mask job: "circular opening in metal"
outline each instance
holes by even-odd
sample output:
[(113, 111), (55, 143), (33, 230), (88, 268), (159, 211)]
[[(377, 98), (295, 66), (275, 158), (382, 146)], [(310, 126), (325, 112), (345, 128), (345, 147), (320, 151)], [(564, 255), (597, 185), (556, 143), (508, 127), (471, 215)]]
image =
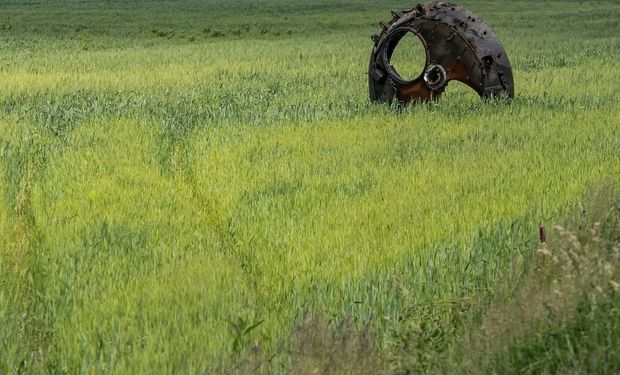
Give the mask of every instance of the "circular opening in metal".
[(440, 65), (430, 65), (427, 69), (424, 75), (424, 80), (427, 85), (430, 89), (435, 90), (442, 88), (446, 83), (447, 79), (447, 75), (444, 68)]
[(385, 65), (389, 67), (391, 75), (398, 81), (409, 82), (417, 79), (421, 77), (426, 66), (427, 55), (425, 47), (422, 41), (418, 35), (412, 31), (408, 30), (397, 30), (389, 40), (385, 58), (387, 60)]
[(490, 66), (494, 64), (495, 60), (492, 55), (488, 55), (484, 57), (483, 58), (483, 62), (486, 66)]

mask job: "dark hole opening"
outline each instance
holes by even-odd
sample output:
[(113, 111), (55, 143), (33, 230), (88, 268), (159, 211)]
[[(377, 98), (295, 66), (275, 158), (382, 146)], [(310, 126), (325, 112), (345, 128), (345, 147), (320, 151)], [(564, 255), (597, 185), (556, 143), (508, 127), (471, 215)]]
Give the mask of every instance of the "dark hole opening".
[(427, 79), (430, 84), (435, 85), (441, 82), (442, 78), (442, 76), (438, 68), (434, 68), (428, 72)]
[(490, 66), (494, 64), (495, 60), (493, 57), (493, 56), (488, 55), (484, 57), (483, 58), (483, 62), (486, 66)]

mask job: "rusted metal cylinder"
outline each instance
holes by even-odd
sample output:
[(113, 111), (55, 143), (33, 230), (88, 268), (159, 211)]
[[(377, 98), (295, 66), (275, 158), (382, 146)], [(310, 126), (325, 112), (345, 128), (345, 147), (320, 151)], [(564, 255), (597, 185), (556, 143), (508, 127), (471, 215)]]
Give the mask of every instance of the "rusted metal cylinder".
[[(455, 80), (465, 83), (484, 98), (492, 98), (498, 96), (514, 97), (514, 86), (511, 65), (505, 50), (495, 34), (488, 25), (477, 16), (463, 7), (449, 3), (440, 2), (436, 3), (421, 3), (410, 9), (392, 12), (392, 21), (379, 23), (382, 29), (380, 34), (371, 36), (374, 43), (370, 59), (369, 70), (369, 96), (372, 101), (390, 103), (396, 100), (400, 103), (415, 101), (426, 101), (439, 98), (451, 80)], [(419, 38), (426, 52), (426, 63), (423, 71), (418, 77), (411, 80), (404, 79), (390, 64), (393, 53), (399, 42), (408, 33), (413, 33)]]

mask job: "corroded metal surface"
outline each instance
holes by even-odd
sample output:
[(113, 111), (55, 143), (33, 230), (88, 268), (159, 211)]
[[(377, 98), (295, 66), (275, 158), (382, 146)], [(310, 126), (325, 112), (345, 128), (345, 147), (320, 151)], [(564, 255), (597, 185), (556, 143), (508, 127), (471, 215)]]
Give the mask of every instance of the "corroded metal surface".
[[(371, 36), (374, 43), (369, 66), (369, 92), (371, 101), (391, 103), (395, 100), (401, 103), (416, 101), (426, 101), (439, 98), (451, 80), (462, 81), (484, 98), (490, 98), (500, 95), (511, 97), (515, 94), (511, 66), (507, 55), (496, 35), (480, 18), (463, 7), (448, 3), (438, 3), (422, 3), (408, 10), (392, 12), (393, 17), (390, 22), (380, 22), (382, 33)], [(410, 80), (403, 79), (390, 63), (392, 55), (401, 38), (410, 32), (415, 34), (420, 40), (426, 51), (426, 63), (423, 71), (417, 78)]]

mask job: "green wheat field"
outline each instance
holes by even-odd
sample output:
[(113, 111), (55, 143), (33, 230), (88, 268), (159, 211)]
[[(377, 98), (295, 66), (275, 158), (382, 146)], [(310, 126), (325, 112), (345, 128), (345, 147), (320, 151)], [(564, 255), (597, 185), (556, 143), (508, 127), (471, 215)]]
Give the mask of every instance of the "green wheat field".
[[(393, 0), (105, 0), (5, 0), (0, 2), (0, 373), (62, 374), (203, 373), (381, 374), (438, 373), (619, 373), (620, 365), (620, 173), (620, 4), (616, 1), (515, 1), (465, 0), (461, 2), (495, 29), (512, 62), (516, 89), (515, 100), (482, 101), (460, 84), (450, 84), (441, 102), (399, 108), (368, 102), (367, 63), (379, 21), (391, 19), (390, 10), (410, 8), (416, 4)], [(540, 244), (539, 227), (545, 227), (547, 244)]]

